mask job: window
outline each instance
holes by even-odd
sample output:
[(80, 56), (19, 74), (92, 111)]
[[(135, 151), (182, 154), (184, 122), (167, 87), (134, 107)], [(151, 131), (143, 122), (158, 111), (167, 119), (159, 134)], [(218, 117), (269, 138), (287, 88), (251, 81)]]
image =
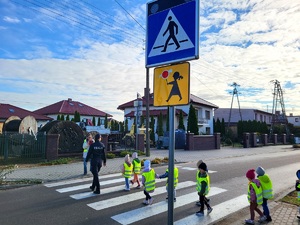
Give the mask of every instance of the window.
[(295, 122), (299, 122), (299, 118), (295, 118)]
[(198, 120), (199, 116), (199, 114), (198, 109), (195, 109), (195, 112), (197, 120)]
[(205, 119), (211, 120), (210, 119), (210, 111), (206, 110), (205, 111)]
[(210, 127), (206, 127), (206, 134), (210, 134), (211, 132)]
[(100, 119), (100, 125), (105, 125), (105, 119)]

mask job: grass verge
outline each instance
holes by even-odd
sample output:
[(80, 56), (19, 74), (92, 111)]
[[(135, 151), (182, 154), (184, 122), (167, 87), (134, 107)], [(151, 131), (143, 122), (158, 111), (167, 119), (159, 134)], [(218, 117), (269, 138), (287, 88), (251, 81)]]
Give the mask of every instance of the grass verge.
[(297, 191), (293, 191), (291, 192), (281, 199), (280, 201), (291, 204), (298, 206), (300, 206), (300, 202), (297, 197)]

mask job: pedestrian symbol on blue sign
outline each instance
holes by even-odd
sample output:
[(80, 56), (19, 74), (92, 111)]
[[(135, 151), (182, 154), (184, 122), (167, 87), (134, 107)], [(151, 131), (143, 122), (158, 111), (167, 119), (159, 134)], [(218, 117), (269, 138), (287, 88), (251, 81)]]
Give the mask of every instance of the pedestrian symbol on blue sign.
[(155, 41), (153, 46), (150, 52), (149, 53), (148, 57), (151, 57), (173, 52), (187, 49), (194, 48), (194, 45), (177, 19), (172, 10), (169, 10), (169, 11)]

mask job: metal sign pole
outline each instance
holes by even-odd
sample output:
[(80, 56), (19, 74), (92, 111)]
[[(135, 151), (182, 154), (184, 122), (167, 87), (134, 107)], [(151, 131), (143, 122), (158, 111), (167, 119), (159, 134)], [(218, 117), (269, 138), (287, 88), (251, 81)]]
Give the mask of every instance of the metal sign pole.
[[(149, 157), (150, 155), (150, 143), (149, 126), (149, 118), (150, 120), (149, 115), (149, 68), (146, 68), (146, 156)], [(150, 132), (155, 132), (153, 131), (152, 131)]]
[(136, 106), (136, 113), (135, 111), (136, 115), (135, 128), (135, 147), (136, 151), (140, 150), (138, 148), (138, 135), (139, 131), (138, 133), (139, 119), (139, 102), (138, 97), (137, 95), (137, 99), (134, 103), (135, 108)]
[(174, 215), (173, 216), (174, 206), (174, 154), (175, 144), (174, 146), (175, 138), (175, 128), (174, 130), (175, 124), (175, 108), (174, 106), (170, 106), (169, 115), (169, 152), (168, 177), (168, 225), (173, 225)]

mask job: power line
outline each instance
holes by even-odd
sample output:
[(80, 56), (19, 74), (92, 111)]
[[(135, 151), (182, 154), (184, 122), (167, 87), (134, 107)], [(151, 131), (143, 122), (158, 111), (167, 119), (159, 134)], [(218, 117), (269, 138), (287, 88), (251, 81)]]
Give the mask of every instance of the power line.
[(120, 3), (116, 0), (114, 1), (129, 15), (143, 30), (146, 31), (146, 29), (132, 16)]
[[(128, 32), (123, 30), (123, 33), (125, 33), (132, 38), (127, 38), (127, 39), (122, 36), (120, 32), (115, 32), (114, 36), (112, 33), (108, 34), (108, 33), (102, 30), (102, 31), (97, 30), (93, 27), (91, 25), (96, 22), (95, 21), (91, 23), (91, 21), (88, 26), (87, 23), (82, 21), (79, 21), (78, 18), (71, 17), (70, 15), (62, 13), (59, 12), (50, 8), (46, 5), (38, 1), (34, 2), (27, 0), (23, 0), (30, 4), (39, 8), (43, 9), (43, 11), (40, 11), (34, 8), (15, 1), (12, 1), (22, 6), (46, 15), (50, 17), (68, 24), (70, 24), (70, 22), (75, 23), (73, 26), (98, 35), (107, 37), (112, 40), (116, 40), (129, 43), (134, 43), (129, 45), (131, 45), (136, 46), (136, 42), (133, 42), (133, 39), (136, 39), (138, 35), (133, 35), (132, 32)], [(115, 27), (101, 21), (99, 22), (101, 22), (113, 29), (109, 29), (113, 32)], [(142, 41), (144, 39), (140, 38), (138, 42)], [(121, 30), (123, 29), (119, 28), (117, 28)], [(76, 12), (77, 14), (78, 16), (78, 12)], [(79, 25), (81, 26), (76, 26)]]

